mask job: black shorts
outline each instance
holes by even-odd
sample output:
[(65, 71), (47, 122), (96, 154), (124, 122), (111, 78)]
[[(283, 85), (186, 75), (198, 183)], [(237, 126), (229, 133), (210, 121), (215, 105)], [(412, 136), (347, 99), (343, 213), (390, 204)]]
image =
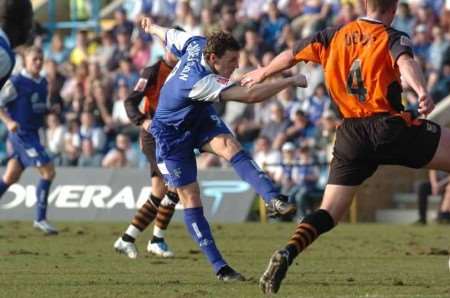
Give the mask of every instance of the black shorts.
[(430, 121), (418, 119), (411, 124), (400, 116), (394, 115), (378, 115), (366, 118), (357, 118), (345, 119), (337, 130), (328, 184), (351, 186), (359, 185), (374, 173), (379, 165), (399, 165), (414, 168), (421, 168), (428, 164), (433, 158), (438, 146), (441, 134), (440, 126)]
[(149, 163), (151, 177), (160, 176), (162, 176), (159, 170), (157, 165), (156, 154), (155, 149), (156, 151), (156, 144), (155, 139), (152, 134), (146, 131), (145, 129), (141, 128), (140, 131), (140, 146), (142, 151), (146, 157)]

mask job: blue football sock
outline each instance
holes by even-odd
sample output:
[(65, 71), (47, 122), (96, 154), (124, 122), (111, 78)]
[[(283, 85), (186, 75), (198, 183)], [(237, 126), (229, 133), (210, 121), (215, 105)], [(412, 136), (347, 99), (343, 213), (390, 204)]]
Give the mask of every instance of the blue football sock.
[(184, 218), (186, 226), (193, 239), (195, 240), (200, 247), (202, 251), (206, 256), (213, 267), (215, 274), (223, 267), (227, 264), (223, 259), (219, 251), (216, 246), (213, 238), (211, 232), (208, 222), (204, 216), (202, 206), (197, 208), (188, 208), (184, 209)]
[(36, 220), (39, 221), (44, 220), (46, 219), (47, 207), (47, 201), (49, 193), (49, 191), (52, 181), (41, 179), (38, 184), (36, 192), (37, 201), (36, 206)]
[(3, 179), (0, 179), (0, 198), (2, 197), (5, 192), (6, 192), (10, 185), (6, 184)]
[(272, 181), (267, 175), (266, 173), (261, 170), (255, 162), (246, 152), (242, 150), (235, 155), (231, 158), (230, 162), (233, 167), (235, 171), (240, 177), (243, 180), (252, 186), (255, 191), (263, 197), (264, 201), (268, 203), (270, 200), (279, 194), (278, 190)]

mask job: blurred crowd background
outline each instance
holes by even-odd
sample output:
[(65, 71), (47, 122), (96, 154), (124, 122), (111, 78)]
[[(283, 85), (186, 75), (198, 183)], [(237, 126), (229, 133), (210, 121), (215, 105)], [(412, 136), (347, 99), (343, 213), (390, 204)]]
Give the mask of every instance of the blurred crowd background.
[[(74, 35), (56, 31), (52, 33), (41, 25), (33, 42), (44, 49), (45, 63), (43, 74), (48, 79), (50, 110), (43, 135), (49, 152), (57, 166), (80, 167), (147, 167), (145, 158), (139, 151), (138, 129), (131, 124), (124, 110), (124, 101), (138, 80), (140, 69), (160, 59), (164, 51), (161, 43), (142, 32), (138, 25), (143, 16), (150, 16), (156, 23), (166, 26), (179, 26), (192, 34), (205, 35), (215, 30), (231, 32), (241, 45), (239, 67), (233, 75), (236, 81), (244, 73), (260, 65), (266, 65), (281, 51), (293, 48), (295, 42), (329, 26), (343, 25), (364, 15), (364, 0), (245, 0), (237, 1), (193, 0), (136, 0), (127, 2), (113, 13), (114, 22), (100, 32), (80, 30)], [(301, 63), (290, 71), (304, 73), (308, 78), (309, 86), (305, 89), (285, 89), (272, 99), (260, 104), (222, 103), (216, 104), (216, 109), (233, 130), (246, 149), (252, 152), (258, 164), (264, 167), (285, 191), (315, 194), (326, 181), (335, 129), (340, 120), (324, 85), (322, 69), (317, 65)], [(413, 41), (415, 54), (426, 75), (429, 90), (436, 103), (450, 94), (450, 0), (411, 0), (401, 1), (393, 27), (408, 33)], [(203, 154), (198, 156), (198, 168), (227, 167), (226, 163), (211, 155)], [(5, 127), (0, 126), (0, 158), (5, 162), (9, 151)], [(404, 94), (404, 104), (409, 109), (416, 110), (416, 95), (406, 88)], [(15, 73), (21, 70), (19, 53)], [(89, 0), (83, 8), (88, 9)]]

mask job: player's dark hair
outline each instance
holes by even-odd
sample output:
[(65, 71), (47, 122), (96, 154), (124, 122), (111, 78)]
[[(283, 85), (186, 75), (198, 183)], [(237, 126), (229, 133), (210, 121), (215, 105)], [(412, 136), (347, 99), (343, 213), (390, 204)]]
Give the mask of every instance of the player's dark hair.
[(367, 3), (370, 8), (380, 13), (384, 13), (393, 8), (394, 7), (396, 7), (398, 3), (398, 0), (368, 0)]
[(30, 0), (0, 0), (0, 26), (7, 36), (11, 43), (12, 48), (26, 43), (31, 32), (33, 20), (33, 11), (32, 6)]
[(230, 34), (222, 31), (218, 31), (210, 34), (207, 38), (207, 44), (204, 50), (204, 55), (207, 59), (213, 53), (220, 58), (224, 55), (227, 50), (233, 51), (237, 51), (241, 48), (238, 43), (234, 37)]

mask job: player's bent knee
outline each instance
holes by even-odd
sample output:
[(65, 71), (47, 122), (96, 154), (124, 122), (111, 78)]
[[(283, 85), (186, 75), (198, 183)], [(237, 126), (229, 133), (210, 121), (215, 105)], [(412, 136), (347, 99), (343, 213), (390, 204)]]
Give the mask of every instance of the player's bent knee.
[(54, 179), (56, 175), (55, 167), (52, 165), (48, 165), (42, 168), (41, 169), (41, 177), (46, 180), (50, 180), (50, 181)]

